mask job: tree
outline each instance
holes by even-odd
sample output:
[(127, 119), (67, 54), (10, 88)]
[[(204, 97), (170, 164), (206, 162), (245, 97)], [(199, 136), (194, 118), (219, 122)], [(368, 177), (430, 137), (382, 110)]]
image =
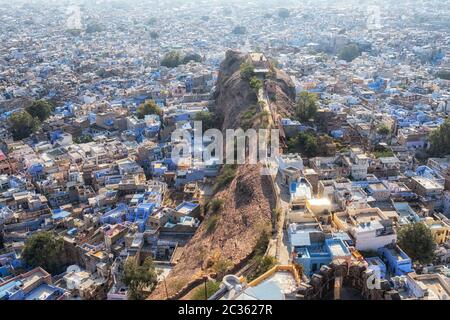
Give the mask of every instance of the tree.
[(34, 234), (27, 239), (22, 253), (22, 258), (26, 264), (31, 267), (40, 267), (53, 274), (62, 272), (63, 263), (61, 257), (64, 252), (64, 247), (63, 240), (55, 235), (53, 232), (43, 231)]
[(26, 110), (33, 118), (37, 117), (41, 122), (45, 120), (49, 117), (50, 117), (52, 110), (53, 112), (53, 107), (48, 101), (42, 100), (36, 100), (30, 105), (32, 106), (27, 107)]
[(401, 228), (398, 233), (398, 244), (412, 260), (417, 261), (421, 263), (428, 263), (433, 260), (435, 245), (432, 234), (430, 230), (424, 223), (420, 222), (416, 222), (407, 225)]
[[(214, 281), (215, 280), (210, 280), (203, 284), (201, 285), (194, 290), (192, 295), (189, 300), (205, 300), (207, 299), (217, 292), (220, 288), (220, 282)], [(205, 285), (206, 287), (206, 292), (205, 289)], [(205, 296), (206, 293), (206, 298)]]
[(149, 257), (145, 259), (144, 263), (140, 266), (132, 259), (127, 260), (124, 266), (124, 275), (122, 279), (124, 283), (128, 288), (128, 298), (131, 300), (144, 300), (147, 296), (147, 294), (152, 292), (155, 287), (157, 283), (157, 274), (153, 260)]
[(348, 62), (350, 62), (352, 61), (361, 54), (361, 52), (359, 46), (356, 44), (350, 44), (342, 48), (338, 56), (338, 57), (340, 60), (344, 60)]
[(240, 71), (241, 79), (250, 81), (249, 80), (254, 76), (254, 67), (252, 64), (245, 62), (246, 63), (242, 63), (240, 67)]
[(195, 116), (195, 121), (201, 121), (202, 123), (202, 128), (203, 132), (204, 132), (209, 129), (214, 129), (212, 128), (220, 129), (219, 126), (221, 126), (220, 119), (215, 113), (207, 111), (200, 111), (202, 112), (198, 112)]
[(157, 20), (155, 17), (152, 17), (148, 19), (147, 24), (147, 25), (152, 26), (156, 24)]
[(313, 134), (305, 133), (301, 132), (296, 136), (288, 140), (287, 144), (289, 152), (298, 153), (302, 153), (307, 156), (310, 157), (316, 156), (319, 151), (317, 138)]
[(224, 201), (221, 199), (212, 199), (207, 205), (207, 211), (211, 213), (218, 213), (223, 207)]
[(103, 28), (100, 24), (96, 23), (92, 23), (88, 25), (86, 29), (86, 33), (95, 33), (102, 32), (103, 30)]
[(246, 34), (247, 30), (246, 27), (242, 26), (238, 26), (234, 27), (234, 28), (232, 32), (234, 34), (241, 35)]
[(182, 62), (185, 64), (191, 61), (200, 62), (202, 61), (202, 58), (200, 54), (194, 53), (190, 53), (185, 55)]
[(182, 60), (180, 52), (176, 51), (171, 51), (165, 55), (161, 62), (161, 65), (170, 68), (174, 68), (178, 66), (182, 63)]
[(433, 156), (440, 157), (445, 156), (450, 154), (450, 122), (446, 120), (440, 127), (430, 133), (429, 139), (430, 145), (429, 154)]
[(290, 15), (290, 11), (288, 9), (284, 8), (280, 8), (278, 11), (278, 16), (283, 19), (287, 19)]
[(159, 34), (155, 31), (151, 31), (150, 34), (150, 38), (153, 40), (155, 40), (159, 38)]
[(66, 32), (71, 36), (77, 36), (81, 35), (82, 31), (83, 30), (77, 29), (67, 29)]
[(73, 139), (73, 141), (75, 144), (81, 144), (88, 143), (93, 141), (93, 138), (89, 135), (82, 135), (84, 136), (76, 137)]
[(278, 264), (278, 262), (275, 257), (269, 256), (258, 256), (255, 260), (256, 267), (254, 271), (249, 275), (249, 280), (253, 280), (259, 277), (268, 271), (276, 265)]
[(139, 119), (144, 119), (146, 115), (156, 114), (157, 115), (161, 117), (162, 117), (163, 113), (163, 111), (156, 104), (153, 100), (149, 100), (142, 104), (138, 107), (136, 112)]
[(391, 129), (385, 124), (381, 125), (378, 129), (377, 132), (379, 135), (386, 136), (390, 134), (391, 133)]
[(251, 88), (255, 89), (255, 91), (259, 91), (263, 86), (263, 82), (259, 79), (257, 77), (253, 76), (250, 80), (250, 82), (249, 83)]
[(441, 78), (439, 79), (450, 80), (450, 70), (441, 70), (443, 71), (439, 71), (436, 75), (436, 77)]
[(24, 111), (19, 111), (12, 114), (9, 120), (11, 128), (11, 131), (15, 140), (20, 140), (28, 137), (38, 129), (40, 125), (40, 122), (38, 118), (33, 118), (28, 112)]
[(317, 110), (317, 100), (316, 95), (313, 94), (306, 91), (304, 91), (299, 94), (298, 101), (295, 108), (295, 114), (298, 120), (303, 121), (307, 121), (316, 116)]

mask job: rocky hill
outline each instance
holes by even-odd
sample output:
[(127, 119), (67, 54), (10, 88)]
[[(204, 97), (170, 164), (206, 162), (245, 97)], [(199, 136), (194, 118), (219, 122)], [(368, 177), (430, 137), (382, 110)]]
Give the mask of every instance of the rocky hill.
[[(272, 217), (275, 206), (275, 196), (269, 176), (260, 176), (260, 165), (247, 165), (238, 165), (232, 169), (233, 173), (229, 183), (219, 188), (213, 198), (220, 206), (214, 210), (209, 210), (203, 222), (194, 236), (185, 247), (182, 255), (177, 264), (166, 279), (167, 289), (169, 296), (180, 298), (199, 283), (194, 280), (201, 279), (204, 274), (219, 277), (227, 272), (234, 272), (242, 267), (250, 257), (262, 235), (265, 231), (270, 233), (272, 229)], [(241, 65), (248, 57), (240, 52), (229, 51), (221, 66), (217, 87), (216, 98), (216, 112), (220, 113), (224, 121), (222, 129), (239, 127), (242, 121), (241, 116), (256, 103), (256, 94), (247, 81), (241, 79), (239, 70)], [(274, 69), (273, 76), (274, 87), (277, 92), (277, 106), (272, 106), (273, 110), (288, 114), (292, 111), (292, 102), (295, 92), (288, 76), (279, 70)], [(160, 284), (149, 298), (154, 299), (166, 299), (165, 285)], [(180, 296), (174, 295), (178, 292), (183, 292)]]
[[(235, 269), (236, 266), (240, 266), (252, 252), (262, 233), (271, 229), (271, 217), (274, 197), (267, 176), (260, 176), (258, 168), (249, 165), (238, 168), (235, 178), (228, 187), (216, 194), (214, 198), (223, 200), (223, 206), (217, 214), (217, 220), (214, 221), (213, 213), (208, 215), (194, 236), (186, 246), (178, 264), (174, 268), (166, 280), (169, 296), (174, 294), (187, 284), (196, 279), (201, 278), (203, 274), (213, 274)], [(149, 298), (154, 299), (166, 299), (164, 288), (161, 284)]]
[[(249, 60), (248, 55), (235, 51), (231, 50), (227, 52), (226, 57), (221, 65), (218, 78), (216, 94), (217, 110), (222, 116), (224, 120), (223, 125), (223, 129), (240, 127), (242, 116), (248, 110), (257, 103), (257, 98), (255, 93), (250, 86), (248, 81), (241, 78), (240, 68), (243, 63)], [(271, 91), (276, 92), (276, 100), (271, 101), (271, 107), (273, 112), (281, 116), (288, 116), (292, 114), (295, 97), (295, 87), (289, 76), (284, 72), (271, 65), (271, 71), (266, 77), (265, 81), (267, 85), (271, 85)]]

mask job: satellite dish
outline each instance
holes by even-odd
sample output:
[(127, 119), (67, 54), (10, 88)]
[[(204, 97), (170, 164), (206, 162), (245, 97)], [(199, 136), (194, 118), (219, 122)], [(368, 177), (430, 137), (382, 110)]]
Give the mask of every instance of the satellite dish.
[(77, 265), (72, 265), (68, 267), (67, 266), (66, 272), (69, 273), (76, 272), (80, 272), (81, 270), (81, 268)]

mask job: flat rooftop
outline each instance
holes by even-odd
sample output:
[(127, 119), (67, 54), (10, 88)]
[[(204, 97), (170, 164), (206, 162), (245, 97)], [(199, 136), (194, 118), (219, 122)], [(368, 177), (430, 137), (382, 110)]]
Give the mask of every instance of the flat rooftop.
[(444, 189), (444, 186), (430, 179), (423, 177), (413, 177), (412, 179), (419, 183), (422, 186), (427, 189)]
[(431, 278), (416, 279), (416, 283), (417, 282), (421, 284), (428, 289), (429, 296), (428, 297), (429, 300), (448, 300), (450, 296), (450, 291), (448, 287), (449, 286), (446, 286), (440, 281), (438, 277), (429, 277)]
[(341, 244), (336, 242), (334, 242), (329, 245), (329, 247), (331, 252), (333, 256), (341, 257), (343, 256), (347, 256), (348, 254), (348, 252), (345, 252), (345, 251)]

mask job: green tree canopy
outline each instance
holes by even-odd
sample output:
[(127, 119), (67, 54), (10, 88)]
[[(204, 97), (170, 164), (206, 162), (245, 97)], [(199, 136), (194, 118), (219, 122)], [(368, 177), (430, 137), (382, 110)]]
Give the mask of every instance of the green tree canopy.
[(174, 68), (182, 64), (182, 60), (181, 53), (177, 51), (171, 51), (164, 56), (161, 62), (161, 65), (170, 68)]
[(318, 153), (318, 142), (317, 137), (309, 133), (305, 133), (301, 132), (296, 136), (288, 140), (287, 144), (289, 152), (297, 153), (301, 153), (309, 157), (315, 157)]
[(418, 222), (409, 224), (405, 226), (401, 227), (398, 233), (398, 244), (412, 260), (417, 261), (421, 263), (428, 263), (433, 260), (435, 245), (430, 229), (422, 222)]
[(150, 17), (147, 21), (147, 25), (152, 26), (156, 24), (157, 20), (155, 17)]
[(343, 47), (339, 53), (338, 57), (340, 60), (344, 60), (348, 62), (350, 62), (352, 61), (361, 54), (361, 52), (359, 46), (356, 44), (352, 43)]
[(150, 34), (150, 38), (153, 40), (155, 40), (159, 38), (159, 34), (155, 31), (151, 31)]
[(157, 274), (153, 260), (149, 256), (140, 267), (135, 261), (131, 259), (126, 262), (124, 266), (124, 274), (122, 279), (124, 283), (128, 288), (128, 298), (132, 300), (144, 300), (147, 296), (155, 287), (157, 283)]
[(391, 133), (391, 129), (385, 124), (384, 124), (380, 126), (377, 131), (378, 134), (383, 135), (385, 136), (390, 134)]
[(290, 11), (286, 8), (280, 8), (278, 11), (278, 16), (283, 19), (285, 19), (289, 17), (290, 15)]
[(441, 70), (443, 71), (439, 71), (436, 75), (438, 78), (446, 80), (450, 80), (450, 70)]
[(299, 94), (298, 101), (295, 107), (295, 115), (298, 120), (303, 121), (307, 121), (315, 117), (317, 112), (318, 107), (317, 106), (317, 99), (315, 94), (307, 92), (308, 91), (304, 91)]
[(251, 63), (245, 62), (243, 63), (242, 63), (240, 67), (240, 71), (241, 79), (247, 80), (249, 81), (254, 75), (254, 67)]
[(183, 64), (185, 64), (191, 61), (200, 62), (202, 61), (202, 56), (200, 54), (194, 53), (187, 53), (183, 58)]
[(24, 111), (19, 111), (14, 113), (13, 113), (9, 119), (10, 124), (12, 133), (15, 140), (20, 140), (28, 137), (38, 129), (40, 125), (40, 122), (38, 118), (33, 118), (28, 112)]
[(74, 143), (77, 144), (81, 144), (88, 143), (93, 141), (93, 138), (89, 135), (82, 135), (84, 136), (75, 137), (73, 140)]
[[(207, 299), (217, 292), (220, 288), (220, 282), (219, 282), (212, 280), (210, 280), (206, 282), (207, 283), (199, 286), (194, 290), (190, 300), (205, 300)], [(205, 289), (205, 285), (206, 287), (206, 292)], [(205, 296), (206, 293), (206, 298)]]
[(255, 76), (253, 76), (250, 80), (249, 84), (251, 85), (249, 86), (257, 91), (263, 87), (263, 82)]
[(42, 100), (35, 100), (30, 106), (26, 108), (26, 110), (33, 118), (36, 117), (42, 122), (43, 121), (50, 117), (53, 107), (48, 101)]
[(147, 115), (155, 114), (161, 116), (162, 118), (163, 112), (160, 107), (159, 108), (153, 100), (149, 100), (144, 103), (140, 105), (137, 109), (136, 113), (139, 119), (144, 119), (146, 115)]
[(440, 126), (440, 127), (433, 131), (431, 133), (429, 137), (430, 146), (429, 153), (430, 155), (438, 157), (445, 156), (450, 154), (450, 122), (447, 121)]
[(97, 23), (90, 23), (86, 28), (86, 33), (95, 33), (102, 32), (104, 30), (103, 26)]
[(245, 26), (238, 26), (234, 27), (234, 28), (232, 32), (234, 34), (241, 35), (246, 34), (247, 30)]
[(32, 267), (40, 267), (53, 274), (62, 272), (63, 263), (61, 257), (64, 252), (64, 247), (63, 240), (51, 232), (43, 231), (34, 234), (27, 239), (22, 254), (22, 258), (26, 264)]
[(195, 121), (201, 121), (202, 123), (202, 128), (203, 132), (204, 132), (209, 129), (221, 129), (221, 120), (215, 113), (208, 111), (200, 111), (202, 112), (198, 112), (195, 116)]

